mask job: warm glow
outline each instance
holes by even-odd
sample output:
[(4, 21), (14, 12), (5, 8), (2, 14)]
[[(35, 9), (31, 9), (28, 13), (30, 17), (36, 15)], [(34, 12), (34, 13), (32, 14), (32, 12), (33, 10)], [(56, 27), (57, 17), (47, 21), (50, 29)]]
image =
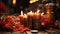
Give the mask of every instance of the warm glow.
[(36, 10), (38, 11), (34, 13), (37, 17), (38, 16), (40, 15), (39, 11), (40, 13), (40, 10)]
[(23, 16), (23, 11), (21, 11), (21, 16)]
[(35, 14), (37, 14), (36, 11)]
[(33, 0), (33, 2), (36, 2), (36, 0)]
[(42, 17), (44, 13), (42, 11), (41, 15)]
[(33, 14), (33, 12), (31, 11), (28, 13), (26, 14)]
[(48, 10), (47, 13), (50, 13)]
[(45, 25), (43, 22), (41, 25)]
[(30, 11), (30, 12), (26, 14), (32, 16), (34, 15), (34, 12)]
[(37, 13), (41, 12), (39, 11), (41, 10), (37, 10)]
[(30, 15), (31, 14), (34, 12), (30, 11)]
[(31, 4), (39, 0), (30, 0), (30, 2)]
[(16, 4), (16, 0), (13, 0), (13, 4), (15, 5)]
[(27, 18), (27, 14), (24, 14), (24, 18)]
[(34, 1), (30, 1), (31, 5), (33, 2)]

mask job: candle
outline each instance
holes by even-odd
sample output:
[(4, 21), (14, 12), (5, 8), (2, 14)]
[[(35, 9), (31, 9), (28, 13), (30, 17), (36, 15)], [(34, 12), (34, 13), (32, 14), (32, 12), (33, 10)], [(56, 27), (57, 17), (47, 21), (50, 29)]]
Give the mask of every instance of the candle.
[(20, 19), (23, 18), (23, 11), (21, 11), (21, 15), (18, 16)]
[(26, 28), (28, 24), (28, 20), (27, 17), (28, 19), (27, 14), (24, 14), (24, 18), (23, 16), (24, 20), (24, 25)]
[(20, 19), (21, 24), (23, 24), (24, 19), (23, 16), (24, 18), (23, 11), (21, 11), (21, 15), (18, 16)]
[(26, 14), (32, 17), (34, 14), (31, 10), (29, 13)]
[[(28, 19), (28, 27), (31, 28), (32, 28), (32, 21), (34, 13), (31, 11), (27, 13)], [(30, 25), (29, 26), (29, 24), (30, 24)]]
[(27, 14), (24, 14), (24, 18), (28, 19), (27, 18)]
[(40, 18), (41, 14), (39, 12), (41, 11), (39, 10), (38, 9), (36, 13), (35, 11), (35, 18), (34, 16), (35, 22), (34, 21), (35, 25), (34, 23), (34, 29), (39, 29), (39, 28), (41, 21), (40, 22), (41, 19)]
[(38, 9), (36, 13), (35, 11), (36, 18), (40, 18), (41, 14), (39, 12), (41, 11), (39, 10)]

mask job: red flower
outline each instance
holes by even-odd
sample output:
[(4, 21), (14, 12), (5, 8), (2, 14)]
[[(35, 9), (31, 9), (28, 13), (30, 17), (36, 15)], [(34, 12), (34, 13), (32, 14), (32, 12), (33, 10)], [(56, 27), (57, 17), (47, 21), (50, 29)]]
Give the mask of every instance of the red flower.
[(11, 22), (13, 22), (15, 20), (11, 17), (13, 16), (7, 16), (5, 20)]
[(6, 22), (5, 27), (8, 28), (12, 28), (12, 26), (11, 22)]
[(5, 27), (8, 28), (12, 28), (13, 23), (12, 25), (13, 21), (13, 20), (12, 16), (7, 16), (5, 20), (6, 22)]

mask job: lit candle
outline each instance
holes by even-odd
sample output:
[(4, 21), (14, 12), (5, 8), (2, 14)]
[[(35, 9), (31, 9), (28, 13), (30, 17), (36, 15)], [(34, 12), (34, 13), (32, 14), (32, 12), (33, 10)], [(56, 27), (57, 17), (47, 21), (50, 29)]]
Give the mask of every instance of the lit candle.
[(27, 15), (32, 16), (35, 14), (31, 11), (28, 13), (27, 14)]
[(35, 19), (34, 17), (35, 21), (34, 24), (35, 22), (34, 27), (34, 29), (39, 29), (39, 28), (41, 21), (40, 22), (41, 18), (40, 20), (41, 13), (38, 13), (41, 11), (39, 10), (38, 9), (36, 13), (35, 11)]
[(41, 11), (39, 10), (38, 9), (36, 13), (35, 11), (36, 18), (40, 18), (41, 14), (39, 12)]
[(21, 15), (18, 16), (20, 19), (21, 24), (23, 24), (24, 19), (23, 16), (24, 18), (23, 11), (21, 11)]
[[(31, 11), (27, 13), (28, 19), (28, 27), (31, 28), (32, 28), (32, 21), (34, 13)], [(30, 24), (30, 25), (29, 26), (29, 24)]]
[(27, 27), (28, 25), (28, 21), (27, 17), (28, 19), (27, 14), (24, 14), (24, 18), (23, 16), (24, 20), (24, 26)]
[(23, 16), (23, 11), (21, 11), (21, 15), (19, 15), (19, 18), (23, 18), (24, 14)]
[(24, 18), (28, 19), (27, 18), (27, 14), (24, 14)]

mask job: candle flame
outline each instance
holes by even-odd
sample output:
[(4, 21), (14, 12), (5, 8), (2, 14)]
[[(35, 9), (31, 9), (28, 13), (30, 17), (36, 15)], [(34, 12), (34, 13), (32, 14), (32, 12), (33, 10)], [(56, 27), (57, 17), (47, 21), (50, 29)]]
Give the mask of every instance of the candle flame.
[(41, 10), (37, 10), (37, 13), (41, 12), (39, 11)]
[(36, 15), (36, 12), (35, 13)]
[(42, 11), (41, 15), (42, 17), (44, 13)]
[(32, 13), (32, 11), (29, 12)]
[(27, 14), (24, 14), (24, 17), (27, 18)]
[(23, 11), (21, 11), (21, 15), (23, 16)]
[(33, 12), (31, 11), (28, 13), (26, 14), (33, 14)]

